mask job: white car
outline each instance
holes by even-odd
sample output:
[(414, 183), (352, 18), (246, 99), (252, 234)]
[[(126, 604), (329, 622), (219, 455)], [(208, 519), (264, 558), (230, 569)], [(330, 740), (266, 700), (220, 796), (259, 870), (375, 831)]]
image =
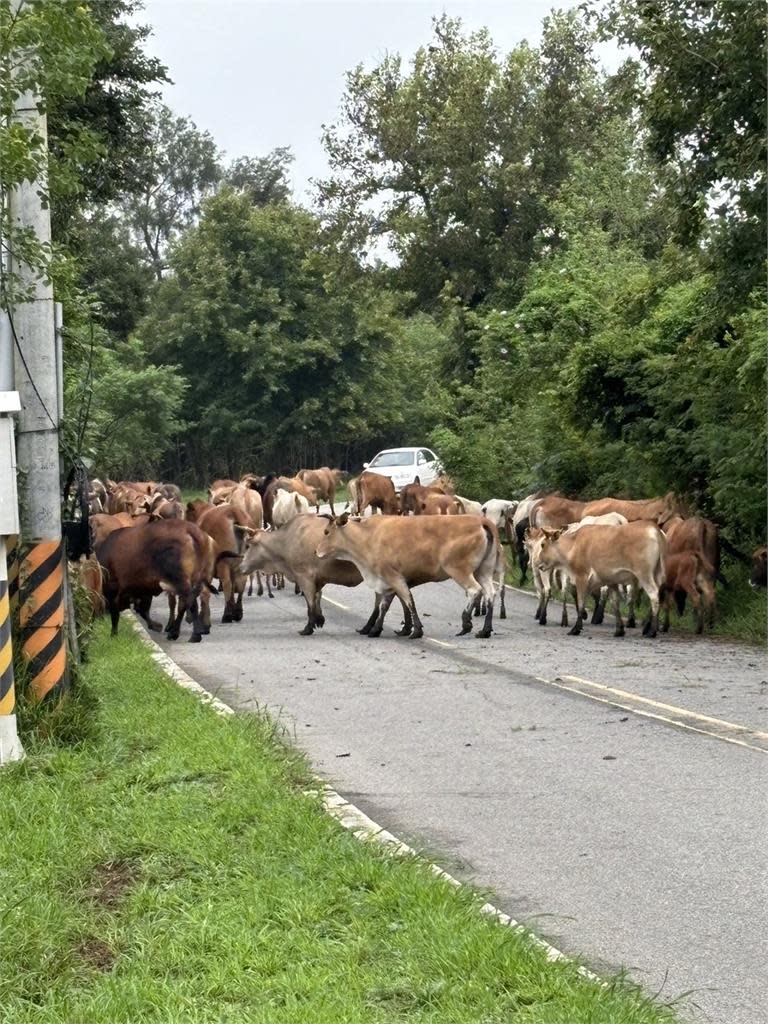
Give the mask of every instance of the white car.
[(421, 485), (428, 485), (434, 482), (443, 470), (441, 464), (435, 453), (426, 448), (412, 447), (386, 449), (378, 453), (370, 463), (363, 463), (364, 469), (390, 478), (394, 484), (395, 490), (398, 494), (402, 487), (413, 482), (418, 475)]

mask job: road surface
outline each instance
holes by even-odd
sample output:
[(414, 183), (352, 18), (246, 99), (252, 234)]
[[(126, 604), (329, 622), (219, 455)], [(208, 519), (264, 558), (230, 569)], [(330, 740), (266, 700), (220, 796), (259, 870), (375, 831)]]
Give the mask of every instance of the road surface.
[(684, 1019), (715, 1024), (768, 1023), (766, 830), (768, 750), (768, 670), (763, 649), (672, 633), (651, 642), (630, 630), (624, 639), (613, 638), (611, 625), (587, 626), (581, 637), (571, 637), (556, 624), (538, 627), (531, 596), (514, 591), (490, 641), (456, 636), (463, 596), (451, 582), (420, 587), (415, 594), (428, 636), (419, 641), (394, 637), (399, 620), (394, 604), (383, 637), (374, 640), (355, 634), (373, 604), (370, 590), (326, 587), (326, 627), (310, 638), (297, 635), (305, 620), (305, 604), (290, 585), (276, 596), (246, 599), (243, 623), (220, 625), (221, 598), (213, 599), (214, 627), (200, 645), (163, 642), (163, 647), (201, 684), (239, 710), (266, 709), (284, 722), (295, 742), (307, 752), (319, 774), (379, 823), (465, 879), (491, 891), (498, 906), (600, 971), (625, 967), (647, 990), (670, 1000), (685, 992)]

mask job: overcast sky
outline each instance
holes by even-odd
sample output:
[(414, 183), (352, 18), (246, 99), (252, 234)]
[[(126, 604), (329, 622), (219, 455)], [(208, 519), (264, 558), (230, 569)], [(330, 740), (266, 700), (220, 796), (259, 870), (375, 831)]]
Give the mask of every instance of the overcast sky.
[[(540, 37), (541, 23), (554, 4), (550, 0), (368, 0), (147, 0), (137, 20), (152, 27), (153, 35), (146, 47), (166, 64), (174, 84), (165, 88), (164, 99), (178, 114), (190, 116), (199, 128), (208, 130), (228, 157), (263, 155), (277, 146), (290, 146), (294, 154), (293, 185), (297, 199), (308, 199), (309, 179), (323, 177), (327, 167), (320, 139), (322, 124), (336, 121), (344, 85), (344, 73), (361, 62), (372, 67), (387, 51), (409, 56), (431, 37), (431, 18), (444, 12), (461, 18), (468, 30), (487, 25), (499, 50), (507, 51), (523, 38), (535, 44)], [(614, 66), (617, 54), (609, 50), (600, 54), (604, 62)], [(575, 0), (564, 0), (555, 7), (575, 7)]]

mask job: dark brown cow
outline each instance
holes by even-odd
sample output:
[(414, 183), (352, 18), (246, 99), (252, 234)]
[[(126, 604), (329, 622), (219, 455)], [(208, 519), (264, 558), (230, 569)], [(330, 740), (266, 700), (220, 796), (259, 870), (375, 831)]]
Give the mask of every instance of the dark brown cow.
[(370, 506), (373, 512), (377, 510), (386, 515), (398, 515), (400, 511), (398, 499), (392, 479), (369, 471), (365, 471), (355, 480), (350, 482), (349, 489), (354, 501), (353, 508), (354, 513), (360, 515)]
[(197, 602), (205, 583), (208, 546), (201, 530), (193, 524), (177, 520), (161, 520), (146, 524), (142, 529), (124, 528), (112, 531), (96, 549), (96, 555), (103, 570), (103, 593), (112, 621), (112, 636), (116, 635), (121, 611), (127, 609), (131, 602), (152, 631), (163, 628), (149, 616), (152, 598), (165, 591), (178, 599), (178, 613), (169, 621), (166, 630), (169, 639), (177, 640), (184, 613), (189, 612), (192, 622), (191, 642), (200, 642), (203, 633)]
[(752, 568), (750, 578), (750, 584), (753, 588), (764, 587), (768, 586), (768, 549), (765, 546), (757, 548), (753, 553), (752, 558)]
[[(664, 516), (660, 521), (660, 525), (667, 538), (667, 553), (669, 557), (687, 552), (697, 555), (710, 572), (710, 581), (713, 585), (718, 580), (724, 582), (720, 569), (720, 545), (717, 525), (710, 520), (696, 516), (685, 518), (678, 515)], [(705, 602), (710, 618), (710, 627), (714, 622), (715, 608), (714, 591), (712, 589), (712, 599)], [(685, 607), (685, 594), (689, 592), (685, 587), (677, 589), (682, 596), (676, 598), (681, 615)]]
[(401, 488), (400, 493), (400, 506), (402, 515), (407, 515), (411, 512), (416, 515), (420, 513), (422, 504), (430, 494), (454, 494), (449, 488), (450, 484), (447, 478), (440, 478), (431, 485), (421, 485), (418, 475), (414, 482)]

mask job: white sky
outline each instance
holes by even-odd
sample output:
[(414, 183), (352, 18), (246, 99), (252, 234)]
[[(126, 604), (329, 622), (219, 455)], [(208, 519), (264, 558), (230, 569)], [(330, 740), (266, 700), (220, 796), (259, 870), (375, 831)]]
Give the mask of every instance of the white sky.
[[(320, 140), (322, 124), (336, 121), (344, 85), (344, 73), (361, 62), (371, 67), (387, 52), (399, 52), (406, 59), (431, 38), (431, 18), (444, 12), (462, 19), (467, 30), (487, 26), (497, 47), (505, 53), (523, 38), (535, 44), (540, 36), (541, 21), (554, 5), (550, 0), (400, 0), (148, 0), (136, 20), (154, 29), (146, 48), (166, 64), (174, 84), (164, 89), (164, 99), (178, 114), (190, 116), (200, 129), (208, 130), (228, 157), (263, 155), (277, 146), (290, 146), (294, 154), (293, 183), (296, 199), (309, 199), (309, 178), (322, 178), (328, 168)], [(613, 68), (619, 62), (616, 49), (602, 50), (601, 59)], [(576, 0), (561, 0), (556, 7), (576, 7)]]

